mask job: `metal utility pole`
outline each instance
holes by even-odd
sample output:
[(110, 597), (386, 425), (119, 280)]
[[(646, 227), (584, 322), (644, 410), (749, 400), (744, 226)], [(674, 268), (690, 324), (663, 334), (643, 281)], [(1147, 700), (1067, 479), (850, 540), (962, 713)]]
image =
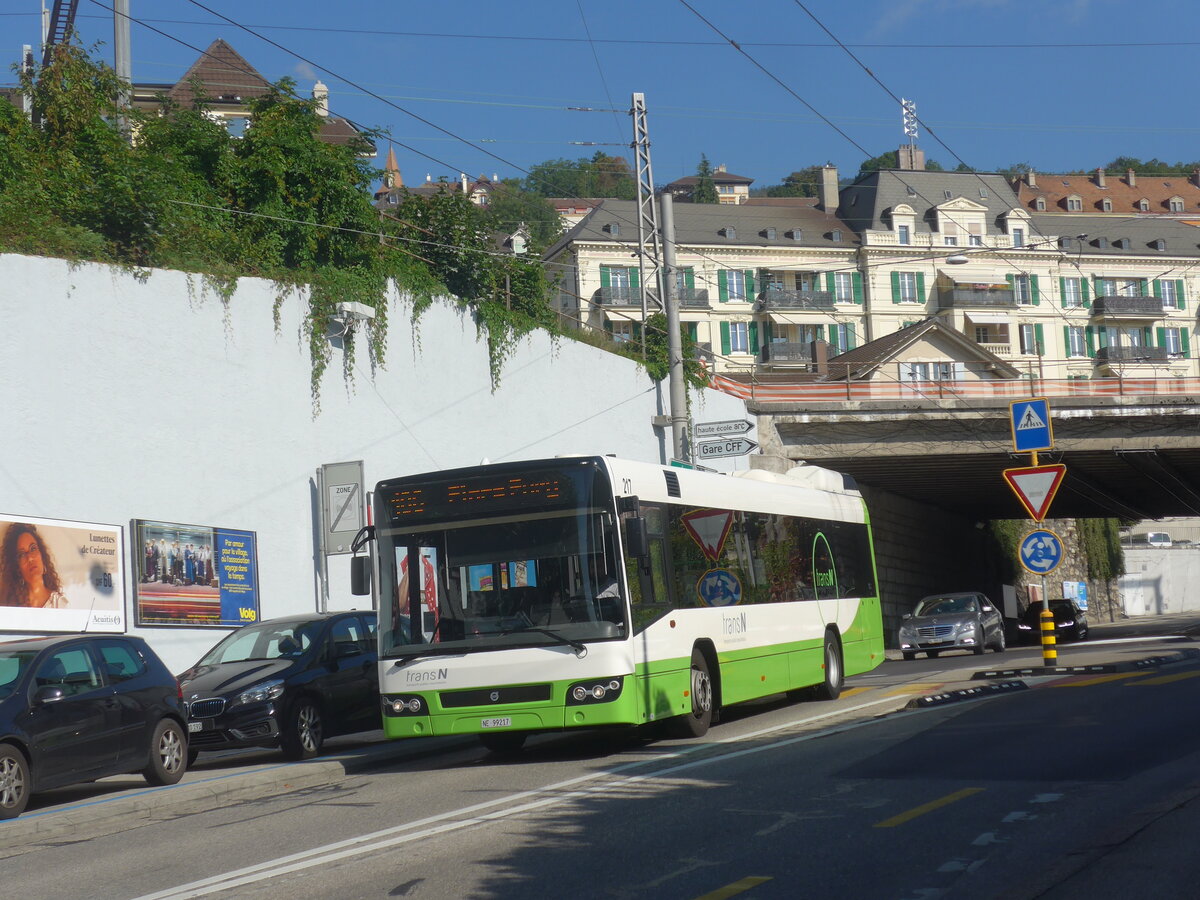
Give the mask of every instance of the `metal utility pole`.
[(665, 192), (661, 195), (662, 218), (663, 258), (665, 273), (665, 300), (669, 373), (668, 377), (670, 409), (672, 424), (672, 451), (675, 459), (689, 462), (688, 422), (679, 313), (679, 299), (676, 276), (675, 235), (672, 194)]
[(644, 94), (633, 92), (631, 114), (633, 119), (637, 177), (638, 227), (638, 262), (643, 322), (643, 332), (648, 315), (663, 310), (663, 282), (660, 262), (661, 258), (660, 233), (654, 189)]
[(126, 138), (130, 138), (130, 126), (128, 114), (132, 104), (131, 80), (130, 31), (129, 0), (113, 0), (114, 20), (114, 70), (122, 86), (118, 88), (116, 100), (118, 128)]

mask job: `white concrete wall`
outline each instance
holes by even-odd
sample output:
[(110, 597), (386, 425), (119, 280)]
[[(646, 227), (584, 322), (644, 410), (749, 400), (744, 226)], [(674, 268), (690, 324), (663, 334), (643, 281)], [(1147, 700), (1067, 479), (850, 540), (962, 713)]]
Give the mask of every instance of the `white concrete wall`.
[(1127, 574), (1121, 577), (1119, 583), (1125, 615), (1131, 616), (1158, 615), (1200, 610), (1200, 592), (1196, 587), (1200, 582), (1200, 548), (1138, 548), (1126, 546), (1124, 551)]
[[(651, 426), (651, 416), (664, 412), (666, 391), (630, 361), (574, 341), (531, 334), (505, 366), (501, 387), (491, 390), (486, 347), (468, 313), (452, 301), (436, 303), (413, 327), (410, 306), (397, 298), (391, 305), (386, 369), (371, 372), (364, 347), (358, 347), (353, 386), (342, 381), (342, 352), (338, 349), (322, 384), (321, 412), (314, 416), (309, 389), (310, 366), (300, 297), (283, 300), (277, 329), (271, 312), (277, 295), (271, 283), (244, 279), (227, 305), (182, 273), (156, 270), (143, 280), (115, 268), (9, 255), (0, 257), (0, 371), (5, 399), (0, 448), (0, 516), (31, 516), (122, 525), (141, 519), (256, 531), (261, 614), (270, 617), (317, 608), (319, 583), (314, 534), (315, 472), (324, 463), (363, 459), (368, 485), (387, 477), (464, 465), (592, 451), (659, 463), (668, 458), (669, 435)], [(181, 670), (226, 632), (210, 629), (136, 628), (127, 604), (129, 631), (142, 634), (175, 672)], [(721, 393), (693, 394), (693, 417), (700, 421), (744, 417), (744, 403)], [(331, 610), (365, 604), (349, 594), (346, 557), (337, 557), (330, 568)], [(729, 467), (747, 468), (744, 457)]]

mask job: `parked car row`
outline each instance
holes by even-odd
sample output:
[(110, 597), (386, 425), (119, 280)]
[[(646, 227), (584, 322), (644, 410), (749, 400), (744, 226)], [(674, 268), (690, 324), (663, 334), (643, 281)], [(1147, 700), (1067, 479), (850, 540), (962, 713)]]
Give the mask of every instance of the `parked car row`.
[[(898, 645), (905, 660), (913, 660), (920, 651), (931, 658), (950, 650), (966, 650), (981, 655), (988, 647), (999, 653), (1006, 649), (1005, 625), (1001, 612), (984, 594), (977, 592), (959, 592), (930, 595), (921, 599), (912, 612), (904, 614), (897, 636)], [(1056, 640), (1087, 640), (1089, 629), (1087, 615), (1073, 599), (1051, 599), (1048, 605), (1053, 616)], [(1017, 621), (1017, 631), (1023, 643), (1040, 643), (1042, 604), (1034, 603), (1025, 609)]]
[(32, 793), (119, 774), (141, 773), (150, 785), (176, 784), (201, 750), (278, 745), (288, 759), (305, 759), (319, 754), (325, 737), (380, 727), (374, 612), (348, 612), (283, 618), (250, 625), (230, 633), (177, 679), (142, 638), (128, 635), (76, 635), (24, 639), (0, 643), (0, 819), (17, 817), (25, 808)]

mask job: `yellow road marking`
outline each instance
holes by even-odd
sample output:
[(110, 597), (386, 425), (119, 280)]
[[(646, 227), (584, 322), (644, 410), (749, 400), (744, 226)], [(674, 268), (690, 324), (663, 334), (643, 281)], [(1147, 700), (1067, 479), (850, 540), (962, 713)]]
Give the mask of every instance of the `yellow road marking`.
[(895, 696), (933, 691), (942, 687), (944, 683), (914, 683), (893, 688), (884, 696)]
[(862, 687), (856, 687), (842, 690), (841, 695), (843, 697), (855, 695), (870, 690), (870, 688)]
[(1154, 685), (1165, 684), (1190, 678), (1200, 677), (1200, 670), (1198, 670), (1144, 679), (1131, 683), (1137, 685)]
[(1101, 675), (1083, 679), (1059, 682), (1052, 684), (1051, 687), (1062, 687), (1087, 686), (1115, 681), (1125, 679), (1139, 678), (1146, 674), (1142, 672), (1132, 672), (1128, 673), (1121, 673)]
[(773, 880), (769, 877), (755, 876), (749, 876), (697, 898), (697, 900), (722, 900), (742, 893), (760, 884)]
[(927, 813), (960, 800), (984, 790), (983, 788), (965, 788), (923, 805), (917, 807), (875, 824), (875, 828), (888, 828), (898, 826)]

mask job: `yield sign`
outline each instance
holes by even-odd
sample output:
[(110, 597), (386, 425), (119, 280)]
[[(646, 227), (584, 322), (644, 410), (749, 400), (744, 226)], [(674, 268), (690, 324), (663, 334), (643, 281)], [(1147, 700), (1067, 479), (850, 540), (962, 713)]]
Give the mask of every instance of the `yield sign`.
[(1051, 503), (1065, 475), (1066, 467), (1062, 464), (1053, 464), (1007, 469), (1003, 471), (1004, 477), (1033, 520), (1039, 522), (1044, 519)]
[(707, 558), (715, 561), (719, 558), (731, 528), (733, 515), (732, 510), (704, 509), (685, 514), (681, 517), (683, 525), (693, 539), (700, 547)]

